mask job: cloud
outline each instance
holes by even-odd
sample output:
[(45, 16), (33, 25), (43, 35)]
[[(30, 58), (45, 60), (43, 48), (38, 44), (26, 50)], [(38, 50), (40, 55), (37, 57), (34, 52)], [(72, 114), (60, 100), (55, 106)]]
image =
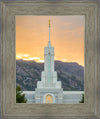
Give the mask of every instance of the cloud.
[(44, 60), (39, 60), (39, 62), (44, 62)]
[(21, 59), (23, 57), (20, 55), (16, 55), (17, 60), (18, 59)]
[(62, 59), (63, 62), (67, 62), (67, 59)]
[(31, 57), (31, 59), (34, 59), (32, 60), (37, 59), (41, 59), (38, 57)]
[(28, 58), (23, 58), (23, 60), (28, 60)]
[(20, 59), (29, 61), (33, 60), (37, 62), (43, 62), (45, 61), (39, 58), (41, 57), (31, 57), (31, 56), (27, 54), (23, 54), (21, 53), (17, 55), (16, 54), (16, 59)]
[(27, 54), (25, 54), (21, 56), (25, 57), (29, 57), (29, 55)]

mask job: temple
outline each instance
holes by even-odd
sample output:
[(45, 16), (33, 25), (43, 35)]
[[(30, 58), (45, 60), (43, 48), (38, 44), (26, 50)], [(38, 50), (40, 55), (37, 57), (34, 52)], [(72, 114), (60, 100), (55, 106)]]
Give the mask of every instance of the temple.
[(50, 19), (49, 21), (49, 38), (47, 46), (44, 49), (44, 71), (41, 72), (41, 81), (38, 81), (37, 84), (37, 88), (35, 88), (35, 91), (23, 91), (23, 92), (25, 95), (28, 101), (27, 103), (55, 103), (59, 104), (64, 103), (79, 103), (79, 102), (82, 98), (82, 94), (85, 92), (81, 91), (63, 91), (62, 84), (61, 86), (61, 81), (57, 81), (57, 73), (54, 68), (55, 67), (54, 64), (54, 57), (55, 53), (54, 52), (54, 48), (51, 44), (50, 37), (50, 26), (51, 28)]

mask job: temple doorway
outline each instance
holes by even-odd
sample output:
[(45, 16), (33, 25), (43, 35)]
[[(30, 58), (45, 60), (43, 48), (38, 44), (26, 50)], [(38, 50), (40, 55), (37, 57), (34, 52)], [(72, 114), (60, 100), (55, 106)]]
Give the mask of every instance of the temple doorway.
[(53, 103), (53, 97), (51, 95), (47, 95), (45, 99), (45, 103)]

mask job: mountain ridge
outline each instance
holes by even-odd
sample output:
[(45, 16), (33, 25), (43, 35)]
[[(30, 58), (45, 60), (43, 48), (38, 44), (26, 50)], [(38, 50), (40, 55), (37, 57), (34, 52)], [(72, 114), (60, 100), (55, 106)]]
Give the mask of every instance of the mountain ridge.
[[(77, 91), (83, 91), (84, 89), (84, 67), (75, 62), (64, 62), (57, 60), (55, 62), (55, 71), (57, 71), (57, 77), (58, 81), (61, 81), (62, 82), (62, 86), (63, 90), (70, 91), (70, 90)], [(16, 85), (20, 85), (22, 88), (22, 90), (27, 91), (34, 91), (37, 85), (37, 81), (41, 80), (41, 73), (44, 69), (44, 63), (40, 63), (33, 61), (17, 60), (16, 61)]]

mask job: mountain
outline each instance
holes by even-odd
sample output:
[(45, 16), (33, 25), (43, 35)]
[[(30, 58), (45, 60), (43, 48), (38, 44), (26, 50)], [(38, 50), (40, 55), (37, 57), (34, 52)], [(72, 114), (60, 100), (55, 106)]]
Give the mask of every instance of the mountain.
[[(84, 67), (76, 63), (72, 63), (57, 61), (55, 61), (55, 69), (57, 72), (57, 77), (58, 81), (61, 81), (62, 82), (62, 86), (63, 90), (68, 90), (79, 91), (83, 91), (84, 89)], [(35, 89), (37, 85), (37, 81), (41, 80), (41, 73), (44, 69), (44, 63), (38, 63), (34, 61), (28, 61), (20, 60), (16, 60), (16, 85), (20, 85), (22, 88), (22, 90), (27, 91), (31, 91), (35, 90)]]

